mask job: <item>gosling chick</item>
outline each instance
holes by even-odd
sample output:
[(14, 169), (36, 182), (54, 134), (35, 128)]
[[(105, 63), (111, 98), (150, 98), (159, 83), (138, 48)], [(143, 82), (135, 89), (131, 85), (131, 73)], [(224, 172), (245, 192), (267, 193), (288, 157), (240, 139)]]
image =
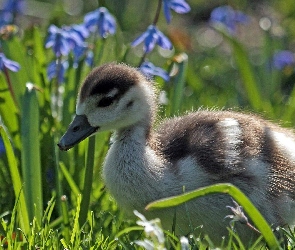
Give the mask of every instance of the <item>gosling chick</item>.
[[(231, 183), (241, 189), (250, 199), (272, 226), (294, 225), (295, 215), (294, 202), (295, 192), (295, 137), (292, 131), (280, 127), (256, 116), (230, 111), (200, 111), (189, 113), (183, 116), (164, 120), (155, 131), (153, 125), (157, 109), (156, 95), (153, 82), (147, 79), (136, 69), (123, 64), (109, 63), (96, 68), (87, 76), (79, 91), (76, 108), (76, 116), (58, 144), (61, 150), (67, 150), (86, 138), (98, 132), (108, 130), (114, 131), (113, 142), (109, 149), (103, 165), (103, 177), (106, 187), (126, 214), (133, 214), (133, 210), (138, 210), (148, 218), (160, 217), (164, 228), (170, 230), (175, 216), (176, 233), (184, 235), (193, 232), (198, 226), (202, 226), (202, 231), (218, 244), (228, 233), (228, 222), (224, 219), (230, 212), (226, 206), (233, 204), (231, 198), (224, 194), (219, 194), (202, 197), (175, 208), (148, 212), (144, 209), (150, 202), (163, 198), (181, 194), (185, 191), (189, 191), (216, 183)], [(253, 240), (259, 236), (245, 225), (236, 223), (236, 230), (243, 241)]]

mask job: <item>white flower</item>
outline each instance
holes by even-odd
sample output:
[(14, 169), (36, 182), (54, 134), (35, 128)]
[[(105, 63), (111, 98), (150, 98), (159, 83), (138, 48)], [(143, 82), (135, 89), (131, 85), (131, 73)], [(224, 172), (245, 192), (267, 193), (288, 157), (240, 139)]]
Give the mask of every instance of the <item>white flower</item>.
[(159, 219), (155, 219), (148, 221), (145, 217), (145, 216), (135, 210), (134, 213), (139, 219), (136, 223), (144, 228), (144, 230), (145, 234), (148, 239), (144, 239), (143, 241), (135, 241), (135, 243), (143, 247), (148, 250), (150, 249), (153, 250), (155, 249), (160, 250), (166, 250), (165, 245), (164, 247), (165, 239), (164, 234), (162, 229), (160, 225), (160, 221)]
[(144, 215), (140, 214), (139, 212), (135, 210), (134, 213), (140, 220), (136, 222), (139, 225), (144, 227), (145, 234), (150, 237), (153, 238), (157, 237), (156, 238), (157, 241), (162, 244), (165, 242), (164, 234), (161, 227), (160, 226), (160, 221), (159, 219), (155, 219), (150, 221), (147, 220)]
[(180, 238), (181, 248), (181, 250), (189, 250), (189, 242), (187, 238), (183, 236)]
[(235, 221), (238, 221), (242, 223), (243, 224), (247, 224), (248, 222), (248, 218), (247, 218), (242, 210), (242, 206), (239, 206), (239, 205), (236, 201), (232, 200), (234, 204), (237, 207), (227, 206), (225, 207), (230, 208), (234, 215), (228, 215), (224, 217), (227, 218), (231, 218), (230, 225), (232, 226)]
[(224, 217), (227, 218), (231, 218), (230, 224), (231, 228), (233, 228), (234, 222), (238, 221), (243, 224), (245, 224), (251, 229), (254, 231), (255, 231), (260, 234), (260, 231), (253, 226), (253, 225), (248, 222), (248, 219), (242, 210), (242, 206), (239, 206), (239, 205), (236, 201), (232, 200), (234, 204), (237, 207), (227, 206), (225, 207), (230, 208), (234, 215), (228, 215)]
[(142, 240), (144, 241), (135, 241), (136, 244), (143, 247), (147, 250), (155, 250), (155, 248), (154, 243), (147, 239)]

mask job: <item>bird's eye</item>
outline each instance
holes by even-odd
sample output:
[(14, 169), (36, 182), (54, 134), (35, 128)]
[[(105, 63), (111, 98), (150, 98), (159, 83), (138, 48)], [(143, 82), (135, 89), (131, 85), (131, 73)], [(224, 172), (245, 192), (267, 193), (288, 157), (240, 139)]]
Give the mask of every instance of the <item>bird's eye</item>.
[(104, 97), (106, 98), (102, 98), (98, 103), (97, 106), (100, 107), (105, 107), (110, 106), (113, 102), (113, 98), (108, 97)]

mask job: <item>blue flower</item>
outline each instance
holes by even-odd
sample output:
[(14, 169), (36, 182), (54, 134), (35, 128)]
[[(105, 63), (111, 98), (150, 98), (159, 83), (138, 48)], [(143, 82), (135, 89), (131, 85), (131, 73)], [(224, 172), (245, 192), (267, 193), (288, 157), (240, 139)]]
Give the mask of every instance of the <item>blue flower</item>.
[(58, 82), (59, 83), (60, 83), (64, 82), (65, 78), (65, 73), (69, 66), (69, 65), (68, 61), (63, 61), (60, 63), (57, 62), (59, 61), (54, 61), (50, 63), (47, 68), (47, 75), (50, 81), (51, 80), (54, 78), (57, 78)]
[(88, 35), (88, 32), (84, 26), (80, 25), (69, 26), (65, 26), (61, 28), (56, 27), (55, 25), (51, 25), (48, 30), (49, 34), (45, 43), (45, 47), (48, 48), (52, 47), (56, 57), (60, 57), (61, 55), (65, 56), (69, 54), (71, 50), (75, 48), (77, 46), (83, 46), (84, 42)]
[(159, 67), (156, 67), (153, 63), (149, 62), (146, 62), (142, 63), (139, 69), (143, 74), (149, 78), (150, 78), (154, 76), (158, 76), (162, 78), (166, 81), (169, 81), (170, 77), (168, 73), (166, 71)]
[(160, 31), (159, 31), (155, 25), (150, 25), (146, 31), (132, 42), (131, 46), (136, 46), (141, 43), (144, 42), (144, 52), (147, 53), (151, 52), (155, 46), (157, 44), (164, 49), (172, 49), (172, 44), (168, 38)]
[(63, 30), (59, 28), (54, 25), (51, 25), (48, 30), (49, 35), (45, 43), (45, 47), (48, 48), (52, 47), (56, 57), (60, 57), (62, 55), (68, 55), (70, 52), (71, 48), (69, 44), (68, 38), (68, 33)]
[(89, 49), (86, 43), (85, 44), (84, 46), (75, 46), (74, 50), (73, 48), (74, 60), (74, 67), (76, 68), (78, 65), (79, 60), (84, 56), (85, 56), (85, 62), (88, 66), (92, 67), (93, 65), (93, 59), (94, 55), (92, 50)]
[(171, 16), (170, 9), (172, 9), (177, 13), (181, 14), (186, 13), (190, 11), (190, 6), (184, 1), (186, 0), (163, 0), (164, 14), (167, 22), (170, 23), (171, 20)]
[(16, 72), (20, 69), (20, 65), (18, 63), (7, 58), (6, 57), (4, 54), (0, 52), (0, 70), (2, 71), (6, 70), (4, 69), (6, 68), (14, 72)]
[(73, 50), (74, 60), (74, 67), (76, 68), (78, 66), (78, 62), (80, 58), (84, 55), (85, 55), (86, 52), (88, 47), (87, 48), (86, 44), (83, 46), (75, 46)]
[(23, 13), (24, 11), (25, 5), (25, 1), (23, 0), (7, 0), (3, 5), (0, 16), (0, 27), (4, 25), (11, 24), (13, 23), (14, 15), (17, 13)]
[(76, 46), (82, 46), (84, 43), (85, 39), (89, 37), (89, 32), (87, 28), (86, 28), (84, 24), (78, 24), (80, 25), (64, 26), (62, 27), (65, 37), (70, 44), (71, 48), (73, 48)]
[(7, 12), (16, 13), (22, 13), (24, 12), (25, 4), (25, 0), (8, 0), (4, 3), (3, 7), (3, 11)]
[(105, 7), (101, 7), (85, 15), (84, 20), (85, 25), (87, 29), (88, 29), (92, 32), (96, 32), (98, 30), (99, 35), (104, 38), (105, 38), (110, 34), (114, 34), (116, 30), (116, 23), (115, 19), (109, 12)]
[(230, 34), (234, 34), (236, 31), (236, 25), (240, 23), (243, 24), (247, 23), (249, 19), (247, 15), (246, 15), (240, 11), (236, 11), (230, 6), (221, 6), (216, 8), (211, 12), (210, 21), (213, 25), (222, 25), (227, 29)]
[(294, 66), (295, 62), (295, 60), (294, 53), (290, 51), (286, 50), (282, 50), (275, 53), (273, 57), (273, 65), (276, 69), (281, 70), (289, 66)]

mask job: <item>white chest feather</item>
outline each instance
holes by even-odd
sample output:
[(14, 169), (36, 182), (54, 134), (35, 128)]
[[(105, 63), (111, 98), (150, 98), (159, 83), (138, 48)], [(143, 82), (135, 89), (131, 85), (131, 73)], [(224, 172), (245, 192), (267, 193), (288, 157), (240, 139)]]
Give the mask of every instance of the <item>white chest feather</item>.
[(165, 173), (164, 165), (161, 161), (150, 148), (146, 146), (140, 138), (143, 136), (140, 131), (136, 131), (130, 139), (129, 135), (128, 140), (121, 139), (115, 140), (115, 141), (109, 150), (105, 160), (103, 171), (103, 177), (107, 187), (118, 203), (127, 213), (133, 213), (133, 209), (141, 210), (150, 202), (158, 198), (163, 197), (163, 188), (161, 184)]

